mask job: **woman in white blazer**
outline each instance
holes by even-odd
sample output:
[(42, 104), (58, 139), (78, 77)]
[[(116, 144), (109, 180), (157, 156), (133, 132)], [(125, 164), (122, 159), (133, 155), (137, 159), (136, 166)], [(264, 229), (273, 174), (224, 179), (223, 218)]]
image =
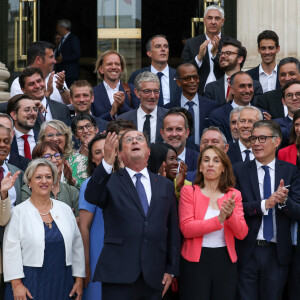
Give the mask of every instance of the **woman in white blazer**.
[(4, 281), (8, 282), (5, 292), (5, 300), (15, 299), (13, 300), (40, 299), (69, 299), (70, 295), (73, 299), (80, 300), (82, 295), (83, 279), (85, 275), (84, 253), (82, 239), (73, 213), (70, 207), (64, 203), (50, 198), (50, 192), (57, 179), (57, 167), (46, 159), (36, 159), (30, 163), (24, 175), (24, 181), (32, 191), (30, 198), (13, 209), (11, 219), (5, 230), (3, 248)]

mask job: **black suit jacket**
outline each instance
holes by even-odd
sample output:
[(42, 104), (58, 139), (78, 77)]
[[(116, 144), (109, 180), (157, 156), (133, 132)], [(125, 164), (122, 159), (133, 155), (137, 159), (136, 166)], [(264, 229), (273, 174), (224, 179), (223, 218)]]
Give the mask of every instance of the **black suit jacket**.
[[(194, 64), (197, 68), (200, 79), (199, 87), (198, 91), (202, 96), (204, 89), (205, 83), (210, 72), (210, 68), (209, 55), (207, 50), (203, 59), (201, 67), (199, 68), (194, 58), (198, 55), (200, 46), (206, 39), (205, 33), (204, 34), (188, 39), (183, 50), (182, 55), (182, 60), (184, 63), (188, 62)], [(217, 80), (225, 74), (220, 68), (217, 55), (214, 60), (214, 73)], [(219, 45), (218, 51), (220, 51), (222, 47), (223, 42), (231, 38), (225, 35), (221, 35), (221, 39)]]
[(87, 201), (102, 208), (105, 227), (104, 245), (96, 267), (93, 280), (109, 283), (119, 283), (130, 284), (136, 281), (142, 272), (145, 283), (156, 290), (162, 290), (162, 279), (164, 273), (177, 275), (179, 271), (180, 239), (176, 200), (173, 183), (162, 176), (149, 172), (152, 194), (150, 206), (146, 217), (136, 189), (126, 169), (122, 169), (108, 176), (101, 163), (95, 170), (87, 186), (85, 194)]
[(271, 115), (273, 120), (274, 119), (279, 118), (285, 118), (284, 111), (282, 100), (282, 93), (281, 89), (275, 89), (277, 90), (270, 91), (263, 94), (259, 96), (257, 103), (257, 106), (268, 111)]
[[(249, 228), (248, 234), (244, 240), (236, 240), (237, 253), (238, 257), (238, 262), (242, 265), (247, 263), (254, 249), (259, 229), (262, 223), (261, 196), (260, 196), (258, 179), (256, 161), (252, 160), (253, 161), (240, 163), (234, 165), (234, 172), (236, 179), (236, 189), (241, 190), (245, 219)], [(300, 218), (300, 179), (297, 167), (289, 163), (282, 161), (276, 159), (275, 166), (275, 191), (278, 187), (281, 179), (284, 179), (284, 185), (290, 185), (288, 197), (285, 207), (279, 209), (277, 204), (275, 207), (276, 215), (277, 237), (277, 241), (276, 245), (277, 249), (279, 263), (282, 265), (286, 265), (290, 263), (292, 256), (291, 225), (291, 220), (298, 221)]]
[[(259, 81), (259, 66), (256, 67), (247, 71), (247, 73), (251, 76), (253, 80)], [(281, 89), (281, 88), (278, 78), (278, 74), (279, 74), (277, 71), (276, 87), (275, 89)]]
[[(163, 140), (160, 133), (160, 130), (162, 126), (163, 119), (168, 110), (160, 107), (157, 107), (157, 117), (156, 136), (155, 143), (160, 142), (164, 141)], [(135, 125), (137, 129), (137, 112), (138, 108), (135, 109), (130, 111), (129, 111), (119, 116), (117, 119), (123, 119), (131, 121), (135, 124)]]
[[(18, 154), (19, 155), (17, 142), (16, 137), (15, 135), (13, 138), (12, 144), (11, 142), (11, 148), (10, 155), (13, 152)], [(38, 138), (39, 132), (34, 130), (34, 136), (36, 143), (38, 140)]]
[[(210, 83), (206, 85), (204, 93), (204, 96), (213, 100), (215, 100), (220, 104), (218, 105), (222, 105), (226, 103), (225, 95), (225, 91), (224, 76), (223, 76), (218, 80)], [(258, 81), (254, 80), (253, 81), (253, 88), (254, 92), (253, 97), (251, 102), (254, 106), (258, 99), (258, 96), (263, 94), (263, 91), (261, 85)]]
[(242, 156), (239, 144), (238, 142), (234, 143), (231, 143), (231, 144), (227, 153), (228, 156), (230, 160), (232, 165), (239, 162), (243, 162)]
[(23, 171), (24, 173), (28, 165), (31, 160), (27, 158), (20, 155), (19, 154), (18, 152), (12, 152), (11, 150), (10, 155), (8, 162), (9, 164), (14, 166)]
[(198, 160), (199, 152), (196, 151), (186, 147), (186, 149), (185, 162), (188, 167), (188, 171), (192, 171), (197, 170), (197, 164)]
[(282, 133), (282, 141), (280, 147), (281, 148), (288, 146), (289, 144), (290, 135), (293, 121), (291, 120), (289, 116), (287, 116), (283, 118), (274, 119), (274, 121), (278, 123), (280, 126)]

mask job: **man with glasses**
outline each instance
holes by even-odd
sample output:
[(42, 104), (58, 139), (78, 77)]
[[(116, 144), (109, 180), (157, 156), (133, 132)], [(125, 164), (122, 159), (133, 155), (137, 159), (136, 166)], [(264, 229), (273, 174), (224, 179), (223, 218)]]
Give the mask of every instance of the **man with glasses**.
[[(232, 39), (225, 41), (222, 45), (221, 51), (219, 53), (219, 64), (221, 69), (225, 72), (224, 76), (217, 80), (206, 85), (205, 89), (204, 96), (217, 101), (221, 105), (222, 105), (233, 99), (232, 87), (230, 85), (230, 80), (231, 76), (241, 70), (245, 62), (247, 54), (247, 50), (242, 45), (239, 41)], [(253, 79), (253, 91), (254, 89), (253, 101), (254, 103), (258, 95), (262, 95), (262, 90), (261, 86), (259, 82)]]
[(252, 149), (255, 159), (247, 162), (238, 163), (233, 166), (236, 179), (236, 188), (241, 191), (245, 217), (249, 230), (247, 237), (241, 241), (237, 240), (236, 244), (238, 259), (238, 299), (281, 299), (288, 272), (288, 267), (292, 257), (292, 240), (291, 229), (292, 221), (300, 219), (300, 178), (296, 166), (276, 159), (275, 155), (281, 141), (281, 133), (280, 126), (274, 121), (263, 120), (254, 123), (251, 135), (249, 139), (252, 145)]
[(149, 71), (145, 71), (137, 76), (135, 80), (135, 92), (136, 96), (140, 99), (140, 103), (139, 107), (131, 111), (129, 111), (119, 116), (118, 119), (123, 119), (128, 120), (133, 122), (139, 131), (146, 133), (151, 143), (154, 143), (162, 141), (162, 138), (160, 134), (160, 130), (162, 123), (164, 117), (168, 110), (158, 106), (158, 102), (160, 91), (160, 83), (159, 79), (157, 75)]

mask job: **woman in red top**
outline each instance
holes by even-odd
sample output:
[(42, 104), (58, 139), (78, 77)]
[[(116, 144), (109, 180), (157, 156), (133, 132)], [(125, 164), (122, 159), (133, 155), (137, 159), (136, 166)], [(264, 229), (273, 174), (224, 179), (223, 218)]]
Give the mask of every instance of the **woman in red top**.
[(182, 257), (180, 275), (181, 280), (180, 293), (180, 299), (187, 299), (191, 300), (196, 299), (206, 300), (213, 299), (235, 299), (235, 295), (237, 286), (237, 268), (236, 264), (237, 258), (234, 238), (244, 239), (248, 232), (248, 228), (244, 218), (241, 195), (239, 191), (234, 189), (235, 181), (231, 164), (226, 154), (216, 146), (207, 146), (200, 154), (198, 161), (198, 171), (193, 186), (184, 186), (181, 191), (181, 195), (179, 203), (179, 214), (180, 228), (184, 237), (182, 249), (181, 253)]

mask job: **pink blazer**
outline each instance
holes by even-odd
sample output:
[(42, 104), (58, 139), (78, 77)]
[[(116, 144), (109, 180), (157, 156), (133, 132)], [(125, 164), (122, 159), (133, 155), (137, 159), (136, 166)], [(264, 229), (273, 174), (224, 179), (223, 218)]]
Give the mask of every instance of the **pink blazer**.
[(291, 163), (295, 165), (297, 164), (297, 150), (296, 145), (295, 143), (291, 145), (286, 147), (279, 150), (278, 155), (278, 159), (281, 160)]
[(236, 205), (230, 218), (226, 219), (223, 226), (219, 221), (217, 216), (213, 218), (205, 220), (204, 219), (209, 203), (209, 198), (202, 194), (199, 186), (195, 185), (193, 186), (184, 186), (182, 189), (179, 204), (179, 214), (180, 228), (184, 238), (181, 254), (185, 259), (191, 262), (199, 262), (201, 254), (202, 244), (204, 235), (214, 231), (220, 230), (224, 226), (225, 239), (230, 258), (231, 258), (232, 262), (237, 262), (237, 257), (235, 247), (235, 238), (243, 240), (248, 232), (248, 227), (245, 221), (244, 217), (241, 194), (238, 190), (233, 189), (227, 193), (222, 197), (218, 199), (219, 209), (224, 199), (229, 199), (234, 192)]

